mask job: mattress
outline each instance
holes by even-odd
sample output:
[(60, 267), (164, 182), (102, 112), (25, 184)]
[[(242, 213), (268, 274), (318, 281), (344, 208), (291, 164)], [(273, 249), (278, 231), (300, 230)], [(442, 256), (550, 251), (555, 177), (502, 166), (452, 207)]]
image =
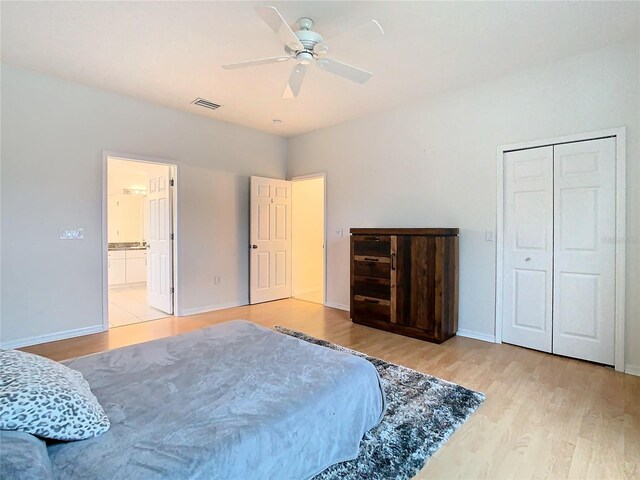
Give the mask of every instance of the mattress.
[(356, 458), (362, 436), (381, 421), (385, 404), (384, 395), (376, 369), (364, 359), (308, 343), (243, 320), (236, 320), (185, 334), (70, 360), (63, 363), (82, 372), (110, 419), (112, 428), (100, 437), (76, 442), (50, 444), (47, 448), (55, 477), (62, 479), (279, 479), (308, 479), (334, 463)]

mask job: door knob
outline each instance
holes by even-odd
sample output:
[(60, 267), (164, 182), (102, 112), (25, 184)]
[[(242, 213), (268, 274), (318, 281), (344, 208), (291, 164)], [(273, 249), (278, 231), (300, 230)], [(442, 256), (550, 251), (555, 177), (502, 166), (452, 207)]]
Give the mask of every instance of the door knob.
[(530, 262), (531, 260), (530, 256), (529, 258), (528, 256), (525, 260), (525, 262)]
[(252, 245), (251, 246), (252, 249), (257, 249), (258, 247), (258, 246), (254, 244)]

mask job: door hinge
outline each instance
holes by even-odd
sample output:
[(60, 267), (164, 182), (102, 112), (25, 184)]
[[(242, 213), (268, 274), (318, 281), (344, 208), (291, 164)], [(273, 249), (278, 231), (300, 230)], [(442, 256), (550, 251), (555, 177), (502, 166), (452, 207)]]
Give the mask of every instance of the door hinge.
[(171, 233), (170, 236), (170, 240), (175, 240), (175, 236), (174, 233)]
[(169, 182), (169, 186), (174, 187), (175, 185), (175, 181), (172, 177)]
[(171, 287), (170, 289), (170, 293), (173, 294), (175, 293), (175, 291), (174, 287)]

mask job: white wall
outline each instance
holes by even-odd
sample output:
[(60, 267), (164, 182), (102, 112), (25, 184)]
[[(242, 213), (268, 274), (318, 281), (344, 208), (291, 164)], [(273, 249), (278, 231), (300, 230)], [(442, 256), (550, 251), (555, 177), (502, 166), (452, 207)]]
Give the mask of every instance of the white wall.
[(324, 277), (324, 197), (325, 181), (323, 177), (292, 181), (292, 296), (304, 300), (312, 301), (316, 303), (323, 303)]
[(329, 304), (347, 306), (349, 294), (349, 239), (335, 237), (335, 229), (355, 227), (459, 227), (461, 231), (459, 328), (491, 338), (494, 334), (495, 288), (495, 243), (484, 241), (484, 229), (496, 229), (496, 151), (497, 145), (621, 126), (628, 126), (627, 195), (627, 290), (626, 363), (640, 369), (640, 136), (640, 46), (633, 42), (570, 58), (547, 66), (437, 97), (432, 99), (294, 138), (288, 144), (289, 175), (299, 175), (320, 171), (327, 171), (328, 287), (327, 300)]
[[(23, 343), (31, 337), (55, 338), (65, 332), (86, 333), (99, 330), (102, 323), (102, 261), (101, 224), (102, 192), (102, 150), (165, 158), (179, 163), (179, 260), (180, 266), (179, 303), (183, 314), (231, 304), (245, 303), (248, 295), (247, 254), (248, 176), (252, 174), (282, 178), (286, 172), (286, 140), (270, 135), (20, 69), (2, 64), (1, 90), (2, 98), (1, 254), (2, 296), (0, 333), (3, 344)], [(84, 227), (85, 240), (63, 241), (58, 239), (61, 227)], [(223, 282), (214, 286), (215, 275), (223, 276)]]
[(121, 160), (113, 160), (109, 162), (108, 171), (108, 183), (107, 187), (108, 191), (108, 195), (122, 195), (124, 189), (147, 189), (147, 174), (142, 172), (122, 170), (122, 167), (114, 168), (111, 164), (116, 161), (120, 165), (128, 163)]
[[(108, 243), (131, 242), (144, 242), (147, 237), (147, 207), (146, 196), (127, 194), (123, 193), (125, 189), (133, 189), (146, 190), (148, 175), (141, 171), (132, 170), (139, 165), (145, 165), (140, 163), (112, 159), (108, 162), (107, 171), (107, 188), (108, 202), (107, 206), (108, 224)], [(128, 164), (131, 168), (127, 169)]]

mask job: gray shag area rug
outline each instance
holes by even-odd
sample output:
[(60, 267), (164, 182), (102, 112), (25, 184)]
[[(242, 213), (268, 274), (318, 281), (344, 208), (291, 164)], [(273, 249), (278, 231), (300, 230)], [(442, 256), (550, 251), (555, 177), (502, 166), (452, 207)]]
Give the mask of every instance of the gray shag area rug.
[(360, 453), (356, 459), (334, 465), (315, 476), (314, 480), (344, 479), (349, 480), (410, 479), (420, 470), (437, 449), (441, 447), (458, 427), (481, 405), (485, 398), (483, 394), (417, 371), (401, 366), (276, 325), (274, 330), (311, 343), (362, 357), (373, 364), (381, 377), (387, 400), (387, 407), (381, 423), (366, 434), (360, 444)]

